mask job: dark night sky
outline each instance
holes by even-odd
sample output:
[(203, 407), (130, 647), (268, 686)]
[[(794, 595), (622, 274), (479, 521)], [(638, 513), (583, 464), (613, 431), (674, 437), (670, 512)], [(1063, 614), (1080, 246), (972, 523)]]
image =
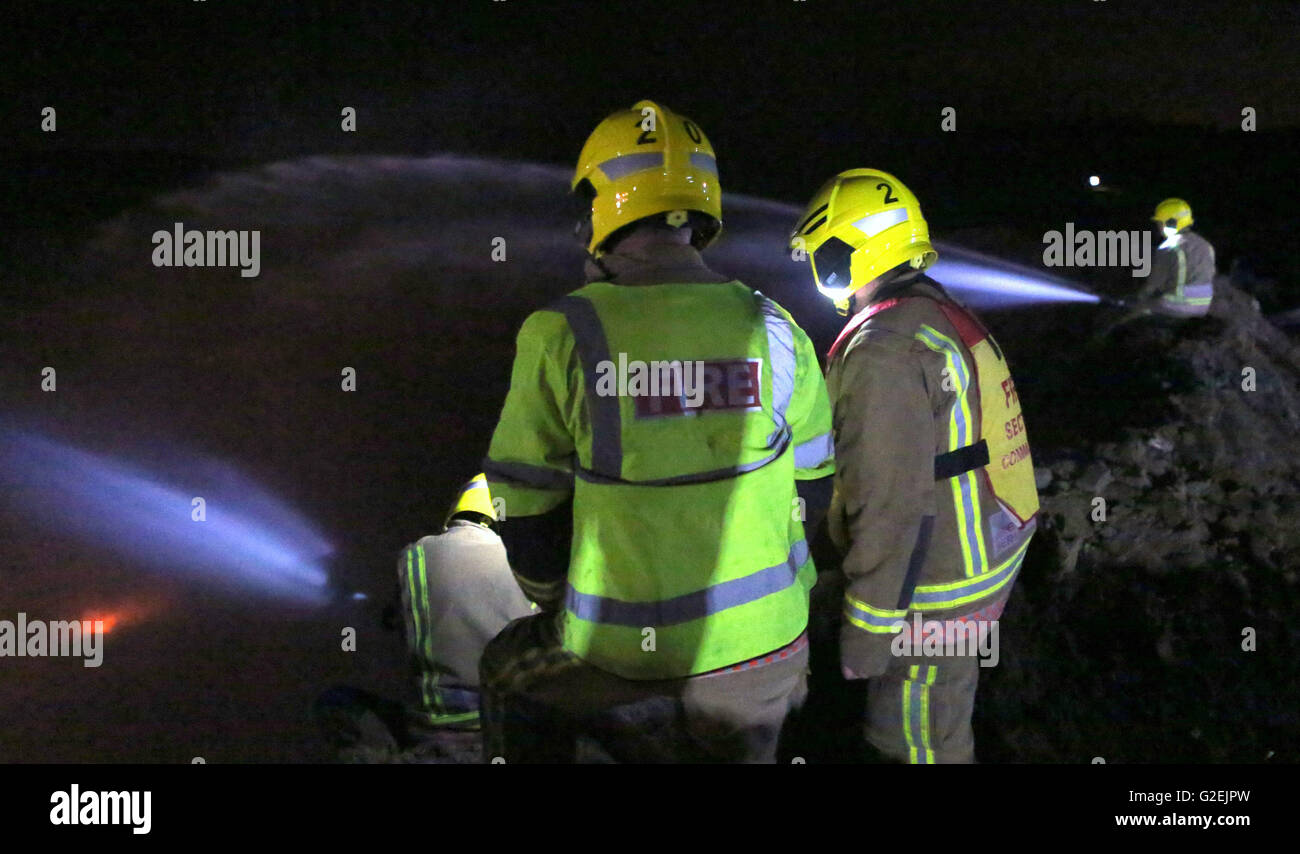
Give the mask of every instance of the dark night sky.
[[(1129, 193), (1101, 216), (1137, 224), (1154, 200), (1175, 194), (1194, 199), (1209, 223), (1252, 222), (1265, 229), (1223, 245), (1226, 254), (1272, 255), (1291, 232), (1295, 207), (1274, 191), (1295, 182), (1300, 120), (1300, 2), (1162, 2), (1067, 0), (793, 2), (467, 0), (460, 2), (257, 3), (169, 0), (162, 2), (48, 3), (3, 6), (0, 45), (9, 73), (4, 157), (39, 158), (0, 209), (16, 225), (63, 218), (71, 208), (48, 200), (86, 197), (80, 188), (123, 152), (168, 152), (211, 167), (325, 153), (470, 154), (568, 165), (600, 117), (647, 96), (697, 120), (715, 143), (726, 189), (799, 203), (826, 176), (851, 166), (872, 165), (900, 174), (949, 226), (1022, 218), (1032, 229), (1090, 203), (1073, 195), (1094, 170)], [(137, 186), (136, 196), (91, 192), (106, 213), (176, 181), (192, 178), (188, 159), (168, 172), (162, 158), (131, 163), (130, 170), (94, 186)], [(57, 135), (37, 130), (44, 105), (60, 109)], [(358, 109), (358, 132), (344, 134), (338, 126), (343, 105)], [(947, 106), (957, 110), (958, 133), (940, 132), (940, 112)], [(1256, 108), (1259, 133), (1240, 132), (1242, 107)]]
[[(954, 106), (963, 127), (1107, 119), (1235, 127), (1243, 105), (1256, 106), (1262, 126), (1300, 126), (1300, 5), (1262, 0), (1174, 3), (1074, 0), (971, 2), (645, 2), (571, 3), (524, 0), (452, 2), (259, 3), (171, 1), (35, 4), (27, 16), (6, 4), (11, 105), (34, 126), (41, 105), (61, 106), (59, 144), (73, 147), (166, 148), (221, 157), (341, 150), (470, 150), (554, 161), (570, 160), (587, 129), (606, 111), (650, 95), (698, 119), (721, 145), (778, 151), (786, 159), (818, 144), (865, 143), (886, 134), (937, 130), (940, 107)], [(338, 107), (358, 106), (362, 132), (345, 140), (337, 131)], [(20, 149), (52, 144), (10, 120)]]

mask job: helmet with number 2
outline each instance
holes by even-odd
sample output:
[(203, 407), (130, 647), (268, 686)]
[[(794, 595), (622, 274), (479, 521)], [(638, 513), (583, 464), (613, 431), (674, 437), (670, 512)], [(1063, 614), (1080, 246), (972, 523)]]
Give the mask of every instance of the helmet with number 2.
[(693, 227), (693, 244), (700, 250), (713, 241), (721, 229), (721, 206), (716, 161), (713, 149), (705, 134), (691, 120), (647, 99), (605, 118), (589, 136), (582, 149), (570, 187), (582, 201), (585, 220), (579, 224), (579, 236), (590, 254), (600, 256), (609, 237), (628, 225), (650, 217), (663, 216), (669, 225), (679, 227), (689, 224)]
[(863, 168), (841, 172), (825, 184), (810, 201), (790, 238), (790, 248), (804, 251), (811, 264), (815, 281), (820, 291), (832, 300), (840, 314), (848, 314), (851, 294), (881, 275), (905, 263), (914, 269), (925, 269), (939, 257), (930, 240), (927, 224), (914, 194), (893, 175), (879, 170)]

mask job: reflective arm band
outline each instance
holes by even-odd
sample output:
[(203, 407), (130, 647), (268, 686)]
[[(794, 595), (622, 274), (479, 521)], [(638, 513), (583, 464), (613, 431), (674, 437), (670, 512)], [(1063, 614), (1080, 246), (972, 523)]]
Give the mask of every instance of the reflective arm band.
[(898, 632), (904, 625), (907, 609), (880, 609), (867, 604), (846, 593), (844, 615), (852, 624), (865, 631), (876, 634), (890, 634)]

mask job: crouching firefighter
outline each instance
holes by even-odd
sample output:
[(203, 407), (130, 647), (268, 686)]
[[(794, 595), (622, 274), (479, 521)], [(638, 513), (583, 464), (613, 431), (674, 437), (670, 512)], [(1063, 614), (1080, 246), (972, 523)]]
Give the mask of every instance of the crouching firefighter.
[(839, 658), (846, 679), (868, 679), (865, 736), (869, 744), (889, 758), (910, 763), (966, 763), (975, 761), (971, 720), (979, 667), (996, 663), (997, 624), (1035, 529), (1038, 500), (1023, 416), (1003, 352), (979, 320), (922, 272), (937, 259), (917, 199), (896, 177), (875, 169), (854, 169), (835, 176), (813, 197), (791, 238), (791, 247), (805, 251), (817, 286), (849, 320), (830, 351), (827, 378), (834, 412), (835, 492), (827, 521), (830, 534), (841, 552), (844, 589)]
[(519, 332), (510, 388), (483, 467), (493, 492), (509, 513), (500, 530), (511, 561), (544, 613), (514, 622), (489, 644), (481, 665), (486, 760), (567, 762), (579, 757), (640, 762), (772, 762), (784, 720), (806, 696), (808, 599), (816, 575), (803, 531), (821, 518), (829, 502), (833, 462), (829, 402), (812, 343), (785, 310), (761, 294), (708, 268), (700, 256), (722, 226), (717, 167), (711, 145), (697, 124), (653, 102), (643, 101), (602, 121), (586, 141), (571, 185), (581, 201), (580, 239), (588, 254), (585, 286), (528, 317)]
[(402, 550), (397, 567), (401, 624), (415, 689), (414, 701), (391, 700), (351, 687), (335, 687), (318, 699), (315, 709), (317, 719), (345, 762), (477, 762), (481, 757), (478, 672), (481, 655), (488, 642), (509, 622), (536, 610), (515, 581), (496, 527), (499, 518), (484, 475), (479, 474), (463, 486), (440, 533), (422, 538)]
[(406, 548), (399, 559), (398, 572), (405, 637), (417, 680), (420, 722), (427, 726), (479, 730), (479, 662), (486, 644), (510, 621), (533, 613), (535, 608), (516, 581), (497, 530), (498, 514), (484, 474), (478, 474), (463, 487), (441, 533), (421, 539)]

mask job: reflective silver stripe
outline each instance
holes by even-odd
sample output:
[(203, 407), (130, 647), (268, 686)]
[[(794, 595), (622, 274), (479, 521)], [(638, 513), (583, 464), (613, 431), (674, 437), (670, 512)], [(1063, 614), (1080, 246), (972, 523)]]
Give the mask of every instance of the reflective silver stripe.
[(1177, 304), (1184, 304), (1194, 306), (1208, 306), (1212, 299), (1213, 293), (1213, 284), (1208, 284), (1185, 285), (1178, 294), (1166, 297), (1166, 302)]
[[(418, 546), (414, 544), (406, 549), (406, 581), (409, 598), (409, 611), (405, 614), (407, 626), (411, 631), (408, 642), (423, 655), (426, 646), (425, 639), (427, 633), (424, 625), (423, 616), (428, 613), (428, 603), (420, 584), (420, 577), (417, 573), (415, 560)], [(421, 686), (422, 699), (425, 706), (432, 706), (432, 699), (422, 679)]]
[(711, 155), (705, 152), (692, 152), (689, 159), (694, 167), (710, 172), (717, 176), (717, 172), (716, 159)]
[(799, 569), (809, 560), (807, 541), (799, 540), (791, 548), (787, 557), (783, 562), (743, 577), (719, 583), (692, 593), (656, 602), (631, 602), (579, 592), (570, 585), (566, 595), (566, 607), (577, 618), (601, 624), (637, 627), (663, 627), (700, 619), (727, 609), (747, 604), (787, 589), (796, 582)]
[(571, 489), (573, 477), (571, 473), (536, 465), (516, 462), (503, 462), (485, 459), (482, 464), (482, 468), (488, 479), (500, 482), (512, 483), (528, 487), (557, 490), (561, 489), (566, 490)]
[[(872, 628), (897, 632), (907, 625), (902, 616), (893, 616), (887, 617), (878, 615), (859, 607), (850, 597), (846, 597), (845, 604), (846, 613), (858, 623), (862, 628)], [(862, 627), (862, 623), (868, 624)]]
[(882, 211), (865, 217), (853, 223), (854, 227), (860, 231), (868, 238), (873, 237), (886, 229), (907, 221), (909, 217), (905, 206), (895, 209)]
[(782, 430), (789, 430), (785, 416), (793, 394), (797, 359), (792, 328), (777, 304), (756, 290), (767, 333), (773, 401), (773, 417), (777, 427), (768, 439), (769, 448), (776, 443)]
[(592, 470), (603, 477), (618, 478), (622, 470), (621, 432), (622, 428), (618, 397), (597, 395), (597, 366), (604, 361), (612, 361), (606, 336), (594, 304), (588, 298), (567, 296), (556, 301), (553, 307), (564, 314), (573, 334), (584, 376), (586, 397), (591, 415), (592, 453)]
[[(944, 356), (950, 376), (957, 383), (956, 398), (952, 406), (949, 427), (949, 439), (952, 449), (966, 447), (970, 441), (968, 437), (976, 429), (968, 398), (972, 383), (962, 351), (956, 342), (932, 327), (923, 325), (915, 337), (928, 347)], [(964, 572), (970, 578), (983, 573), (988, 563), (984, 542), (981, 534), (982, 524), (977, 486), (973, 473), (969, 471), (958, 476), (951, 484), (959, 534), (962, 542)]]
[(636, 172), (654, 168), (662, 165), (664, 161), (664, 156), (662, 152), (641, 152), (643, 153), (628, 154), (615, 157), (600, 163), (598, 168), (611, 180), (616, 180)]
[(1022, 563), (1030, 541), (1031, 528), (1027, 526), (1026, 531), (1021, 534), (1026, 537), (1012, 557), (999, 567), (983, 574), (954, 583), (917, 587), (910, 605), (913, 610), (941, 610), (969, 603), (1006, 586), (1014, 579)]
[(1190, 317), (1207, 315), (1210, 310), (1210, 304), (1208, 300), (1198, 301), (1181, 301), (1166, 297), (1162, 302), (1162, 309), (1164, 313), (1173, 315)]
[(1204, 283), (1184, 286), (1173, 294), (1166, 294), (1162, 299), (1163, 305), (1166, 312), (1183, 316), (1200, 316), (1208, 313), (1213, 297), (1213, 285)]
[(702, 472), (648, 480), (630, 480), (610, 477), (579, 467), (577, 477), (585, 482), (601, 484), (618, 484), (644, 486), (666, 486), (696, 484), (731, 478), (763, 467), (780, 457), (787, 449), (790, 439), (790, 434), (788, 429), (780, 433), (780, 441), (777, 447), (765, 457), (749, 463)]
[(930, 742), (929, 686), (933, 683), (936, 675), (936, 667), (927, 665), (910, 667), (908, 678), (903, 682), (903, 713), (905, 721), (905, 736), (909, 751), (909, 763), (914, 764), (934, 764), (934, 759)]
[(833, 436), (828, 432), (795, 446), (794, 451), (794, 464), (797, 469), (815, 468), (834, 455)]

